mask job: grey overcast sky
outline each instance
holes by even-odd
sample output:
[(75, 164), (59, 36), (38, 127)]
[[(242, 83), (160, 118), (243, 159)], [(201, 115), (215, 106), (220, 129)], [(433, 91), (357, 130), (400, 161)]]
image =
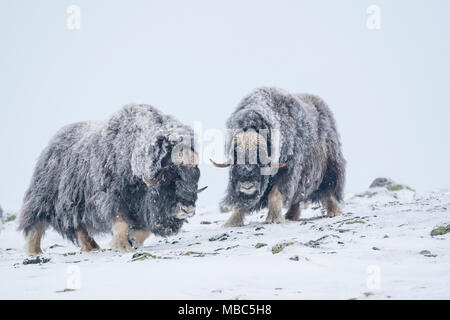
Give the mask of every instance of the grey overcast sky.
[[(171, 1), (1, 0), (0, 5), (0, 203), (4, 209), (19, 210), (38, 155), (53, 134), (62, 126), (76, 121), (104, 119), (128, 102), (148, 103), (190, 125), (201, 119), (204, 129), (224, 129), (224, 122), (242, 97), (258, 86), (277, 86), (293, 92), (306, 92), (321, 95), (334, 112), (342, 138), (344, 154), (348, 162), (346, 191), (363, 191), (376, 176), (387, 176), (419, 190), (450, 187), (449, 152), (450, 80), (450, 0), (417, 1), (293, 0), (210, 1), (206, 0)], [(214, 205), (221, 199), (227, 182), (227, 173), (204, 163), (200, 185), (210, 185), (200, 198), (200, 205)], [(69, 30), (66, 25), (68, 6), (73, 4), (81, 8), (81, 30)], [(371, 4), (381, 8), (381, 30), (369, 30), (366, 24), (369, 15), (365, 12)]]

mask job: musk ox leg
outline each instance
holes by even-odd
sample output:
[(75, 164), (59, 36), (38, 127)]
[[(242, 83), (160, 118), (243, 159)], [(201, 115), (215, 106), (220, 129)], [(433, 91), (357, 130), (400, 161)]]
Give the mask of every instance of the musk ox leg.
[(130, 252), (132, 249), (131, 245), (128, 239), (128, 224), (123, 218), (119, 217), (120, 218), (117, 218), (113, 224), (112, 229), (113, 233), (112, 248), (117, 251), (122, 252)]
[(41, 244), (41, 239), (45, 231), (46, 227), (45, 227), (41, 225), (34, 225), (29, 231), (27, 237), (27, 242), (26, 251), (30, 254), (36, 255), (42, 253)]
[(291, 205), (288, 211), (285, 216), (286, 219), (293, 221), (298, 221), (300, 216), (300, 207), (299, 203), (298, 203)]
[(235, 209), (232, 215), (231, 216), (224, 225), (224, 227), (240, 227), (244, 225), (244, 222), (245, 212), (239, 209)]
[(334, 217), (340, 214), (341, 212), (340, 207), (339, 209), (338, 203), (336, 199), (333, 195), (331, 195), (326, 198), (325, 203), (328, 217)]
[(151, 232), (147, 230), (143, 230), (131, 229), (133, 230), (129, 230), (128, 237), (129, 240), (134, 248), (138, 248), (142, 246), (143, 246), (144, 241), (149, 237), (150, 233)]
[(281, 212), (281, 211), (283, 196), (279, 190), (277, 186), (274, 186), (272, 190), (270, 191), (268, 199), (269, 211), (266, 219), (266, 223), (281, 223), (285, 221), (285, 220)]
[(98, 250), (101, 248), (99, 246), (92, 237), (90, 237), (86, 230), (83, 228), (79, 228), (76, 232), (77, 237), (81, 246), (81, 251), (88, 252)]

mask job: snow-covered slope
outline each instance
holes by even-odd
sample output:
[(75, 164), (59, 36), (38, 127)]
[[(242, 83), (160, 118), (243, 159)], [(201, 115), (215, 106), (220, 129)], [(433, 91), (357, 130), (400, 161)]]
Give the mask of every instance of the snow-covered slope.
[(152, 236), (145, 242), (145, 247), (132, 253), (120, 254), (109, 250), (110, 236), (98, 239), (104, 251), (92, 253), (80, 253), (79, 249), (52, 231), (48, 232), (43, 242), (44, 254), (41, 259), (51, 259), (43, 264), (23, 264), (27, 256), (23, 251), (24, 239), (16, 230), (15, 221), (4, 222), (0, 227), (0, 299), (30, 298), (75, 299), (141, 298), (154, 299), (450, 299), (450, 233), (432, 236), (431, 231), (441, 226), (441, 234), (450, 223), (450, 191), (438, 191), (420, 194), (404, 188), (372, 188), (360, 195), (348, 195), (342, 215), (335, 218), (324, 218), (320, 208), (310, 207), (302, 212), (301, 221), (275, 225), (264, 225), (265, 211), (247, 218), (247, 226), (240, 228), (226, 229), (221, 226), (230, 213), (221, 213), (217, 208), (202, 208), (179, 235), (165, 239)]

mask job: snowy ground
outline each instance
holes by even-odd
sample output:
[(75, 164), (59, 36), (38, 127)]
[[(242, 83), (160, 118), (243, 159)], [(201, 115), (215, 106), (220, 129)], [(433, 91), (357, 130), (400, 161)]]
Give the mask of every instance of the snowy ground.
[[(214, 208), (202, 208), (179, 235), (165, 239), (152, 236), (146, 242), (144, 248), (133, 253), (122, 254), (109, 251), (110, 236), (98, 239), (104, 251), (93, 253), (80, 253), (79, 249), (52, 231), (43, 239), (44, 258), (50, 258), (48, 262), (41, 264), (23, 264), (27, 256), (23, 251), (24, 239), (16, 230), (16, 221), (4, 222), (0, 227), (0, 299), (93, 299), (133, 299), (137, 298), (152, 299), (450, 299), (450, 234), (432, 236), (431, 231), (437, 227), (450, 225), (450, 191), (440, 191), (418, 194), (408, 190), (389, 191), (383, 188), (369, 190), (358, 196), (348, 195), (343, 214), (335, 218), (323, 218), (320, 208), (311, 207), (302, 211), (302, 221), (275, 225), (264, 224), (265, 212), (255, 214), (247, 218), (247, 226), (240, 228), (227, 229), (220, 227), (229, 215)], [(132, 256), (137, 253), (152, 254), (133, 261)]]

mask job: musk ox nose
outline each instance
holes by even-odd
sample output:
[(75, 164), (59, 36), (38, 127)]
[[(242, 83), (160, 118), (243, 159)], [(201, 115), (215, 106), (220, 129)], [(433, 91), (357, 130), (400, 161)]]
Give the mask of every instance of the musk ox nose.
[(176, 215), (177, 218), (180, 219), (186, 219), (191, 217), (195, 215), (195, 211), (196, 207), (192, 205), (190, 206), (180, 205), (180, 210)]

